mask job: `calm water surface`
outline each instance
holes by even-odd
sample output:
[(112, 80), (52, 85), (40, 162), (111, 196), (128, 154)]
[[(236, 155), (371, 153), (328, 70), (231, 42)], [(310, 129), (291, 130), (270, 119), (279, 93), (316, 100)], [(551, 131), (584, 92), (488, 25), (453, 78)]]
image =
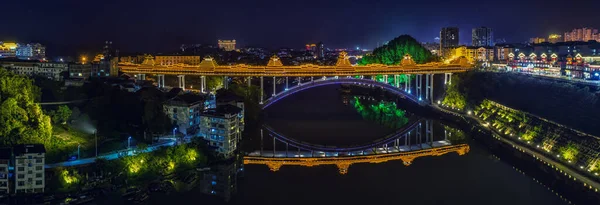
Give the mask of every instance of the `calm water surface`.
[[(509, 164), (492, 155), (485, 147), (467, 138), (466, 143), (470, 145), (470, 152), (462, 156), (455, 153), (450, 153), (442, 156), (417, 158), (410, 166), (403, 165), (402, 161), (392, 161), (376, 164), (355, 164), (350, 166), (348, 174), (340, 175), (336, 166), (299, 167), (295, 166), (284, 166), (277, 172), (270, 171), (266, 165), (245, 165), (243, 175), (237, 182), (237, 193), (231, 195), (230, 201), (225, 202), (222, 198), (201, 194), (199, 188), (193, 191), (165, 196), (153, 196), (150, 203), (159, 204), (173, 203), (182, 204), (342, 204), (502, 204), (566, 204), (563, 200), (528, 176), (519, 173)], [(355, 144), (362, 144), (379, 139), (396, 130), (371, 120), (364, 120), (351, 103), (344, 103), (344, 98), (340, 91), (340, 86), (327, 86), (304, 91), (280, 101), (267, 110), (265, 123), (280, 133), (296, 139), (316, 144), (347, 146)], [(252, 144), (258, 144), (260, 137), (256, 134), (248, 137), (252, 139)], [(436, 132), (434, 138), (439, 139), (442, 132)], [(402, 108), (404, 103), (399, 102), (397, 107)], [(408, 110), (407, 116), (415, 116)]]

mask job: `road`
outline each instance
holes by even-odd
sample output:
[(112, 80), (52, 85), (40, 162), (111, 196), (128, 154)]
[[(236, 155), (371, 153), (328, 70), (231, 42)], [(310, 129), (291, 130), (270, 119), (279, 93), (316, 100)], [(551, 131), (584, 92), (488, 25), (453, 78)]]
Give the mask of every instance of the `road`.
[[(94, 163), (97, 157), (91, 157), (87, 158), (79, 159), (71, 161), (67, 161), (51, 164), (46, 164), (45, 167), (46, 169), (51, 168), (62, 167), (75, 166), (87, 164)], [(172, 146), (176, 144), (176, 140), (172, 138), (160, 138), (164, 140), (149, 146), (141, 152), (151, 152), (156, 150), (161, 147)], [(103, 154), (98, 156), (97, 158), (100, 158), (108, 160), (113, 160), (119, 158), (120, 153), (126, 153), (130, 155), (136, 154), (132, 151), (135, 149), (123, 149)]]
[(485, 122), (471, 115), (466, 115), (452, 111), (441, 108), (434, 104), (433, 107), (443, 112), (450, 113), (459, 116), (469, 118), (475, 120), (480, 123), (481, 127), (486, 129), (497, 135), (499, 140), (510, 145), (519, 150), (523, 152), (531, 155), (535, 157), (541, 161), (546, 163), (552, 166), (573, 177), (577, 180), (579, 180), (591, 189), (597, 190), (600, 189), (600, 183), (581, 174), (577, 171), (568, 166), (566, 166), (561, 162), (554, 159), (550, 157), (548, 157), (534, 149), (532, 149), (528, 146), (524, 146), (519, 143), (517, 143), (510, 138), (506, 138), (504, 135), (500, 134), (490, 127), (488, 122)]

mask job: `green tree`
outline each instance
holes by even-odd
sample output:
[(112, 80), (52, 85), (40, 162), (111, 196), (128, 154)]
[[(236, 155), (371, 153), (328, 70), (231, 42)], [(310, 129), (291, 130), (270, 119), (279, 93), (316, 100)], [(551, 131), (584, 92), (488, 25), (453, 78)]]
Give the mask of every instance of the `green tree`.
[(568, 144), (559, 148), (559, 152), (562, 157), (567, 160), (571, 161), (575, 161), (579, 152), (579, 145), (575, 144), (577, 143), (569, 142)]
[(67, 121), (70, 117), (72, 113), (68, 106), (64, 105), (60, 105), (57, 110), (53, 111), (50, 111), (49, 114), (54, 124), (66, 124)]
[(451, 84), (447, 86), (446, 93), (442, 102), (442, 104), (447, 105), (454, 108), (464, 109), (467, 103), (467, 99), (465, 94), (464, 93), (460, 91), (459, 87), (461, 83), (459, 78), (458, 75), (452, 75), (451, 80)]
[(7, 145), (22, 143), (49, 143), (52, 136), (52, 127), (50, 118), (42, 112), (41, 108), (38, 103), (34, 103), (40, 99), (40, 89), (33, 85), (33, 81), (26, 77), (14, 74), (0, 67), (0, 136), (4, 136), (0, 139), (0, 143)]
[(217, 90), (223, 86), (223, 77), (221, 76), (207, 76), (206, 79), (206, 84), (208, 91), (215, 91)]
[(417, 40), (412, 37), (408, 35), (402, 35), (392, 40), (387, 44), (383, 46), (379, 47), (374, 50), (372, 54), (364, 56), (358, 62), (359, 65), (373, 64), (375, 63), (379, 64), (392, 65), (399, 64), (406, 54), (409, 54), (416, 63), (420, 64), (439, 60), (432, 53), (420, 44)]

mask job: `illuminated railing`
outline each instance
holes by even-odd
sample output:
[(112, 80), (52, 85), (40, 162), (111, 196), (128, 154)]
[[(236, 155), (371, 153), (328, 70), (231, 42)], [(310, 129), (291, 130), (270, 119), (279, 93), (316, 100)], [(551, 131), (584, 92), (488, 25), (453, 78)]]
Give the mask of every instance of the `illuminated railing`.
[(405, 166), (412, 164), (413, 160), (419, 157), (430, 156), (440, 156), (451, 152), (455, 152), (461, 155), (468, 153), (470, 149), (469, 145), (465, 144), (458, 145), (453, 145), (413, 151), (378, 154), (372, 155), (356, 156), (334, 157), (299, 157), (277, 158), (267, 157), (245, 156), (244, 159), (244, 164), (258, 164), (267, 165), (271, 171), (278, 171), (283, 165), (304, 166), (308, 167), (324, 165), (337, 165), (340, 174), (346, 174), (350, 165), (358, 163), (379, 163), (396, 160), (402, 160)]

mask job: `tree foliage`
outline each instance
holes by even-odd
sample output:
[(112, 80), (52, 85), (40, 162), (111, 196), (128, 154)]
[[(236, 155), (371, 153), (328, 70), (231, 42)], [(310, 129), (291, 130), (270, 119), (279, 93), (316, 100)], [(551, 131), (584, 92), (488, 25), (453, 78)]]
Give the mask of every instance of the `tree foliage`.
[(406, 54), (409, 54), (416, 63), (420, 64), (435, 61), (438, 59), (432, 53), (420, 44), (417, 40), (412, 37), (408, 35), (402, 35), (392, 40), (387, 44), (383, 46), (379, 47), (374, 50), (372, 54), (364, 56), (358, 62), (359, 65), (373, 64), (377, 64), (394, 65), (399, 64)]
[(571, 161), (575, 161), (577, 158), (578, 153), (579, 155), (579, 145), (575, 143), (571, 142), (568, 143), (568, 144), (559, 148), (559, 152), (561, 156), (565, 159)]
[(449, 106), (453, 108), (463, 109), (466, 107), (467, 103), (467, 98), (465, 93), (461, 91), (459, 85), (460, 87), (461, 81), (459, 75), (452, 75), (450, 83), (447, 87), (445, 95), (442, 104), (445, 105)]
[(371, 120), (379, 123), (385, 126), (396, 129), (400, 128), (408, 123), (408, 119), (405, 111), (398, 108), (395, 103), (391, 102), (387, 102), (383, 101), (375, 103), (371, 103), (366, 100), (362, 100), (357, 97), (354, 97), (354, 101), (352, 103), (359, 114), (365, 119)]
[(52, 134), (52, 125), (49, 117), (43, 113), (41, 107), (35, 103), (40, 97), (40, 89), (33, 85), (33, 81), (26, 77), (14, 74), (0, 67), (0, 144), (9, 145), (20, 143), (47, 143), (51, 140)]
[(57, 110), (53, 110), (48, 112), (48, 116), (49, 114), (51, 118), (53, 123), (56, 124), (65, 124), (67, 121), (71, 116), (72, 112), (69, 108), (69, 107), (65, 105), (60, 105)]

